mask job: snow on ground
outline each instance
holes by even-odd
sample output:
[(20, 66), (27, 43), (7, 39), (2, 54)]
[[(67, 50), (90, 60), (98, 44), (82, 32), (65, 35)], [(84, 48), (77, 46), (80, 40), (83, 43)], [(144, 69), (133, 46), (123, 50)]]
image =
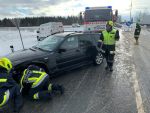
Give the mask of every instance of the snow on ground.
[[(10, 46), (11, 45), (15, 46), (14, 47), (14, 49), (15, 51), (23, 49), (19, 33), (17, 29), (15, 28), (6, 27), (2, 27), (1, 29), (0, 27), (0, 35), (1, 33), (0, 38), (0, 56), (3, 56), (8, 54), (11, 53)], [(27, 27), (29, 28), (21, 27), (23, 28), (19, 28), (21, 29), (21, 33), (23, 40), (24, 46), (25, 48), (29, 48), (38, 43), (36, 36), (37, 36), (36, 31), (39, 28), (37, 27)], [(70, 26), (64, 26), (65, 31), (81, 31), (84, 29), (81, 27), (77, 28), (73, 28)]]
[[(13, 45), (15, 50), (16, 51), (22, 49), (22, 45), (21, 41), (20, 36), (17, 30), (15, 31), (7, 30), (9, 31), (5, 30), (7, 31), (0, 31), (0, 35), (1, 33), (0, 38), (0, 56), (3, 55), (5, 55), (11, 52), (10, 47), (10, 45)], [(33, 32), (26, 30), (22, 31), (21, 32), (22, 35), (25, 48), (27, 48), (31, 47), (31, 46), (36, 44), (37, 42), (36, 36), (36, 32), (34, 30)]]

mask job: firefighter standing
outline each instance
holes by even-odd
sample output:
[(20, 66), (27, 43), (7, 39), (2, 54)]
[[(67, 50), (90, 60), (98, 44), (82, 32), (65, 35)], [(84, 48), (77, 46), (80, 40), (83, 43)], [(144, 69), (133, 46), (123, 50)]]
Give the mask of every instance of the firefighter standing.
[(105, 30), (101, 33), (100, 40), (98, 42), (99, 48), (102, 44), (102, 50), (101, 50), (103, 54), (106, 59), (107, 65), (105, 68), (106, 70), (110, 69), (108, 70), (113, 71), (113, 65), (115, 53), (115, 45), (116, 41), (118, 41), (120, 37), (119, 35), (119, 31), (113, 28), (113, 23), (112, 21), (108, 21), (106, 25), (106, 30)]
[(136, 29), (135, 27), (134, 37), (136, 41), (136, 43), (134, 44), (138, 45), (139, 43), (138, 39), (141, 31), (141, 27), (137, 22), (136, 25)]
[(30, 98), (30, 99), (37, 100), (41, 99), (44, 100), (51, 99), (53, 95), (53, 94), (58, 93), (62, 94), (64, 93), (64, 89), (63, 86), (59, 85), (56, 84), (56, 85), (50, 83), (49, 76), (43, 69), (39, 67), (34, 65), (29, 65), (27, 69), (25, 69), (21, 80), (20, 82), (23, 89), (22, 90), (24, 93), (24, 90), (27, 91)]
[(12, 100), (14, 105), (13, 109), (14, 113), (19, 113), (20, 110), (23, 104), (22, 97), (20, 92), (20, 88), (18, 84), (13, 80), (12, 75), (10, 71), (12, 68), (12, 64), (10, 60), (6, 58), (1, 58), (0, 61), (0, 107), (2, 107), (7, 104), (10, 100)]

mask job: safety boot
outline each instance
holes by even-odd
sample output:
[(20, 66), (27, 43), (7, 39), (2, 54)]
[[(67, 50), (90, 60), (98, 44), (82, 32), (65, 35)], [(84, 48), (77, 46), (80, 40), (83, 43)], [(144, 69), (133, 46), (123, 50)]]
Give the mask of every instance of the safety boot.
[(61, 95), (64, 94), (64, 88), (61, 84), (59, 87), (59, 90)]
[(52, 87), (52, 91), (54, 94), (58, 94), (58, 93), (62, 95), (63, 93), (64, 95), (64, 87), (61, 85), (53, 85)]

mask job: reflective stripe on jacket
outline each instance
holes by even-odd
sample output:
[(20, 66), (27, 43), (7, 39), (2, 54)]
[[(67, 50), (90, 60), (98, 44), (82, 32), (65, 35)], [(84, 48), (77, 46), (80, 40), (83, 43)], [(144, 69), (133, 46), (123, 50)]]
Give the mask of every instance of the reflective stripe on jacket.
[(7, 72), (7, 70), (3, 68), (0, 67), (0, 106), (2, 106), (6, 104), (9, 99), (9, 95), (10, 95), (9, 89), (13, 87), (17, 84), (12, 77), (12, 74)]
[[(9, 99), (9, 95), (7, 95), (7, 90), (6, 92), (4, 91), (3, 91), (1, 92), (0, 93), (4, 92), (3, 93), (2, 95), (1, 93), (0, 99), (1, 97), (0, 107), (7, 103), (8, 99)], [(5, 75), (1, 74), (0, 77), (0, 89), (1, 87), (0, 91), (6, 83), (7, 81), (7, 77)]]
[(106, 30), (102, 32), (104, 38), (103, 43), (106, 45), (114, 45), (116, 41), (115, 39), (116, 31), (114, 28), (111, 32), (107, 32)]
[[(31, 71), (30, 75), (31, 74), (28, 78), (26, 78), (28, 82), (32, 84), (31, 87), (32, 88), (34, 88), (40, 85), (44, 79), (48, 76), (46, 72), (36, 71), (32, 70), (34, 71)], [(21, 82), (20, 83), (23, 88), (23, 84), (26, 74), (27, 74), (26, 71), (28, 70), (25, 70), (21, 79)]]
[(0, 78), (0, 83), (4, 83), (8, 81), (7, 80), (6, 78)]
[(4, 94), (3, 99), (4, 100), (0, 103), (0, 107), (4, 106), (8, 101), (9, 99), (10, 93), (8, 89)]
[(9, 75), (5, 74), (1, 74), (0, 72), (0, 88), (4, 86), (5, 85), (7, 81), (7, 76)]

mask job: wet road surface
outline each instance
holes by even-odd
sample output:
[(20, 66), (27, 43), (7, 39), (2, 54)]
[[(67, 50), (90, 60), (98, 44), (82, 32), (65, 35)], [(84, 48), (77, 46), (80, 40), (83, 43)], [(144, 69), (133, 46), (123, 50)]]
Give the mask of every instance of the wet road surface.
[(128, 34), (130, 41), (131, 46), (132, 44), (133, 52), (133, 62), (134, 62), (137, 75), (139, 83), (142, 99), (145, 112), (146, 113), (150, 113), (150, 30), (148, 29), (143, 29), (140, 36), (139, 41), (139, 45), (134, 45), (135, 40), (134, 40), (132, 36), (133, 36), (133, 33), (129, 33), (125, 35), (127, 36)]
[[(140, 46), (135, 46), (133, 42), (132, 36), (133, 34), (129, 32), (120, 32), (121, 38), (119, 42), (117, 42), (115, 61), (114, 66), (114, 70), (112, 73), (108, 72), (104, 69), (106, 65), (105, 60), (102, 65), (98, 66), (89, 65), (73, 71), (62, 74), (57, 77), (52, 79), (52, 83), (58, 83), (64, 85), (66, 90), (64, 95), (59, 96), (59, 95), (56, 96), (51, 100), (44, 102), (35, 102), (29, 100), (25, 100), (24, 106), (21, 113), (150, 113), (149, 104), (149, 99), (150, 91), (148, 86), (150, 85), (150, 79), (149, 75), (150, 71), (150, 55), (147, 49), (149, 45), (146, 46), (145, 44), (148, 44), (146, 37), (144, 38), (145, 42), (140, 42)], [(143, 53), (144, 55), (140, 54)], [(150, 43), (150, 38), (149, 41)]]

